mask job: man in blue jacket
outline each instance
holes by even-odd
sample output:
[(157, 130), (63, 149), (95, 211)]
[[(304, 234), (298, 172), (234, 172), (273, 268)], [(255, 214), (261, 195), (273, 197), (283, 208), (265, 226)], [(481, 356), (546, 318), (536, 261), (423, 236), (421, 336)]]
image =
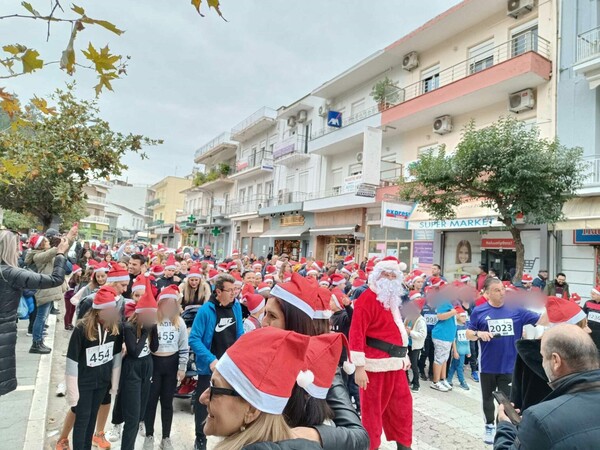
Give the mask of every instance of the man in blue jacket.
[(207, 409), (205, 405), (200, 404), (198, 400), (200, 396), (210, 385), (211, 375), (218, 361), (226, 351), (243, 333), (243, 322), (241, 305), (235, 300), (234, 287), (235, 280), (231, 275), (223, 274), (217, 277), (214, 284), (214, 290), (209, 300), (199, 309), (192, 326), (189, 337), (189, 346), (195, 352), (198, 378), (194, 404), (195, 426), (196, 439), (194, 450), (205, 450), (207, 440), (203, 430), (204, 422), (207, 416)]

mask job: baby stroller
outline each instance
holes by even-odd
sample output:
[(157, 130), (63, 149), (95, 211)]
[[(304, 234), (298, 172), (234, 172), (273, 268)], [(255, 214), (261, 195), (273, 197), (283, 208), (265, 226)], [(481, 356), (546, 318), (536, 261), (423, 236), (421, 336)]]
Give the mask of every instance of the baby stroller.
[[(192, 414), (194, 404), (197, 399), (195, 397), (195, 393), (197, 382), (197, 376), (195, 360), (195, 355), (190, 348), (188, 362), (185, 376), (177, 388), (174, 396), (177, 398), (190, 399), (190, 403), (192, 407)], [(182, 312), (181, 316), (184, 320), (188, 333), (196, 316), (197, 312), (201, 305), (190, 305)]]

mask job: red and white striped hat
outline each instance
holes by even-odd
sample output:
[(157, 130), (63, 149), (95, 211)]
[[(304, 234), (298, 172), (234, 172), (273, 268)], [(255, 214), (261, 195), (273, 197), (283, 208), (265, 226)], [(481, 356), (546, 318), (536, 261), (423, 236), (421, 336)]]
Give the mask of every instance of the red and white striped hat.
[(151, 267), (151, 274), (156, 277), (159, 277), (163, 275), (164, 273), (164, 267), (161, 265), (155, 265)]
[(311, 283), (297, 273), (292, 273), (290, 282), (281, 283), (274, 286), (271, 290), (271, 296), (276, 297), (290, 304), (305, 313), (312, 319), (315, 315), (315, 305), (318, 285)]
[(586, 318), (586, 314), (577, 303), (569, 300), (554, 296), (549, 296), (546, 303), (546, 309), (549, 321), (551, 325), (555, 325), (561, 323), (576, 324), (585, 318)]
[(115, 264), (108, 272), (106, 283), (114, 283), (119, 282), (130, 281), (130, 277), (128, 271), (120, 267), (119, 265)]
[[(314, 374), (302, 371), (306, 367), (305, 356), (311, 337), (290, 331), (286, 331), (273, 327), (265, 327), (243, 335), (234, 343), (218, 361), (216, 369), (238, 394), (254, 407), (265, 413), (278, 415), (282, 413), (286, 406), (296, 383), (307, 385), (314, 381)], [(255, 349), (262, 349), (258, 353)], [(285, 370), (280, 369), (285, 366)]]
[(158, 308), (157, 302), (154, 296), (151, 288), (150, 281), (149, 277), (144, 277), (145, 282), (146, 286), (144, 293), (135, 306), (135, 313), (144, 312), (156, 312)]
[(174, 254), (170, 253), (165, 263), (164, 269), (167, 270), (174, 270), (177, 268), (176, 265), (176, 260)]
[(158, 297), (158, 303), (162, 300), (171, 299), (175, 299), (176, 301), (179, 297), (179, 289), (177, 285), (170, 285), (162, 289)]
[(330, 319), (334, 312), (330, 309), (330, 302), (332, 298), (332, 294), (328, 289), (321, 287), (317, 287), (317, 294), (315, 304), (315, 311), (313, 319)]
[(335, 274), (335, 273), (331, 275), (330, 280), (330, 284), (334, 286), (337, 286), (346, 282), (346, 280), (344, 276), (340, 274)]
[(524, 283), (531, 283), (533, 282), (533, 278), (531, 274), (525, 273), (522, 276), (521, 282)]
[(460, 278), (460, 282), (465, 283), (467, 283), (471, 281), (471, 276), (468, 274), (462, 274)]
[(132, 293), (138, 291), (145, 290), (146, 288), (146, 283), (145, 278), (149, 278), (144, 275), (140, 273), (135, 279), (133, 285), (132, 283), (131, 291)]
[(43, 235), (39, 234), (36, 234), (32, 235), (29, 241), (29, 246), (30, 248), (37, 249), (41, 244), (45, 238)]
[(263, 282), (258, 285), (257, 290), (258, 293), (263, 293), (271, 290), (271, 286), (267, 283), (265, 282)]
[(409, 292), (409, 299), (413, 301), (422, 297), (421, 291), (413, 290)]
[(117, 304), (116, 300), (117, 294), (116, 290), (112, 286), (104, 285), (96, 292), (94, 297), (93, 302), (92, 308), (101, 310), (111, 308), (116, 308)]
[(249, 293), (244, 296), (246, 306), (251, 314), (255, 314), (263, 308), (264, 308), (266, 303), (264, 297), (259, 294), (255, 294)]
[(188, 272), (186, 278), (201, 278), (202, 276), (201, 271), (199, 266), (195, 265), (191, 267)]
[(349, 255), (345, 257), (343, 263), (345, 265), (353, 264), (355, 261), (354, 257), (353, 255)]

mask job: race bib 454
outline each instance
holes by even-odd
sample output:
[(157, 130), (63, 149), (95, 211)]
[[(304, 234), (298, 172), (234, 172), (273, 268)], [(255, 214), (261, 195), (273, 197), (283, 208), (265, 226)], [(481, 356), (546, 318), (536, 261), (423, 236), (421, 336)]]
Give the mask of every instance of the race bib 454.
[(92, 347), (86, 349), (86, 363), (88, 367), (96, 367), (105, 364), (113, 360), (113, 355), (114, 343), (108, 343)]

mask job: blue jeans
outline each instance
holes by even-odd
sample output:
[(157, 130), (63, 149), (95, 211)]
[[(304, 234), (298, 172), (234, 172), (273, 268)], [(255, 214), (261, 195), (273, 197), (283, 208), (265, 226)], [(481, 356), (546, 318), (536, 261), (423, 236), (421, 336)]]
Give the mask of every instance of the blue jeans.
[(465, 355), (459, 355), (459, 359), (452, 358), (449, 370), (447, 376), (447, 381), (451, 383), (455, 373), (456, 372), (458, 379), (461, 384), (465, 382), (464, 373), (464, 365)]
[(33, 342), (39, 342), (43, 340), (44, 325), (45, 325), (51, 309), (52, 307), (52, 301), (42, 305), (38, 305), (35, 319), (32, 332), (33, 338)]

